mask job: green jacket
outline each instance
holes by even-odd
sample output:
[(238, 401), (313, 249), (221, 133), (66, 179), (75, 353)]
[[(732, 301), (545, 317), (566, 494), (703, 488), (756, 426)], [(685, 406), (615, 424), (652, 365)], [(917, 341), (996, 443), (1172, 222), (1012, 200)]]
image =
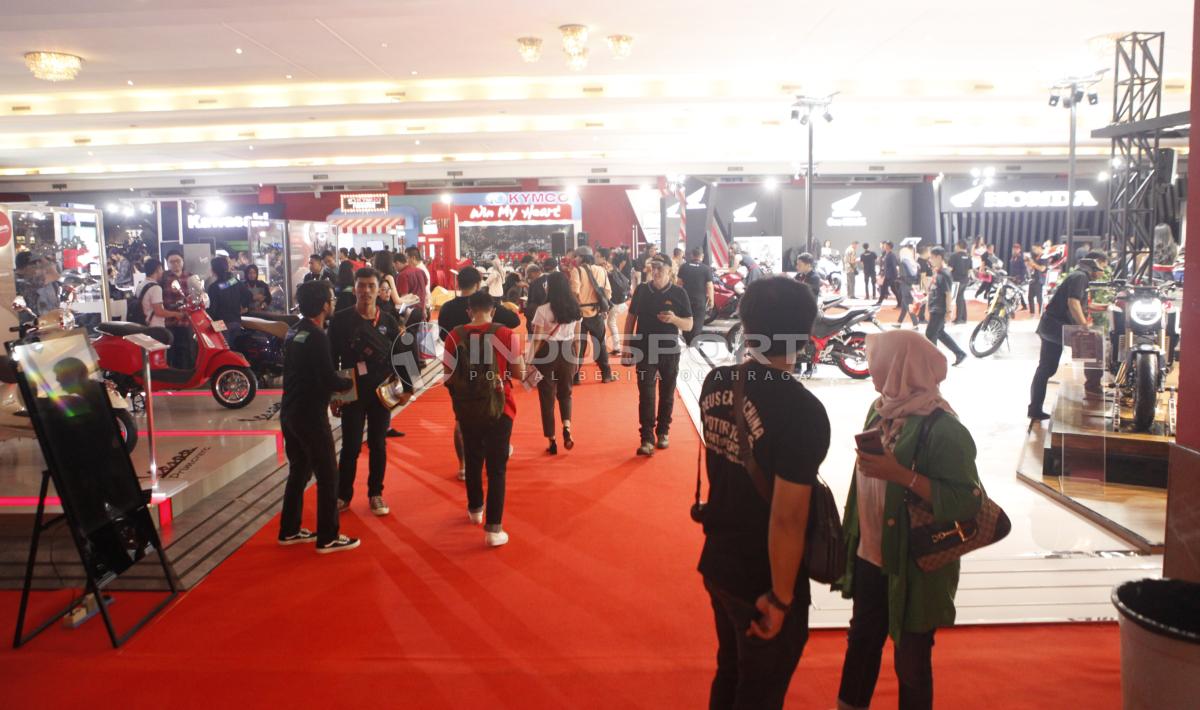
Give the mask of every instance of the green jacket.
[[(890, 482), (886, 487), (882, 541), (883, 570), (888, 579), (889, 633), (898, 642), (901, 632), (923, 632), (955, 623), (954, 599), (958, 584), (960, 564), (956, 561), (931, 572), (923, 572), (908, 555), (909, 520), (904, 487)], [(969, 519), (978, 512), (984, 491), (975, 464), (976, 448), (970, 433), (954, 416), (946, 414), (934, 424), (924, 448), (918, 458), (918, 472), (930, 478), (933, 497), (932, 504), (935, 518), (940, 521)], [(856, 485), (853, 477), (844, 514), (844, 532), (847, 549), (847, 568), (844, 576), (832, 586), (846, 598), (853, 597), (854, 567), (860, 537)], [(901, 464), (910, 465), (924, 417), (909, 416), (898, 439), (893, 453)], [(878, 417), (873, 406), (867, 418), (867, 427), (871, 427)]]

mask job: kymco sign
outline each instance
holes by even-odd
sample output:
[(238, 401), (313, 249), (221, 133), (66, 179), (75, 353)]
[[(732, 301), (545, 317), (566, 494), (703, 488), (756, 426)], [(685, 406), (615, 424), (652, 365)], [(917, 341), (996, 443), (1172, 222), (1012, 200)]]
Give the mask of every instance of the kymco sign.
[(544, 191), (546, 192), (497, 192), (487, 193), (484, 198), (484, 204), (489, 206), (512, 205), (516, 206), (568, 204), (573, 200), (570, 192)]

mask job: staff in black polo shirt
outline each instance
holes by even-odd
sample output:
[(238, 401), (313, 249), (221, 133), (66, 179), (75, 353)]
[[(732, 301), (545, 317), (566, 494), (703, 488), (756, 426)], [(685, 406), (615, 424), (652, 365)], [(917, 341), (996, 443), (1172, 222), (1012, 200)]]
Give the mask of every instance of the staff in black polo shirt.
[[(638, 287), (633, 296), (625, 327), (626, 350), (623, 365), (635, 364), (639, 397), (639, 416), (641, 444), (636, 453), (641, 456), (651, 456), (655, 448), (666, 449), (669, 445), (668, 435), (673, 411), (674, 395), (680, 357), (679, 334), (692, 328), (693, 316), (687, 294), (671, 281), (671, 259), (664, 254), (656, 254), (648, 260), (652, 278)], [(656, 419), (655, 386), (656, 378), (658, 382), (658, 398)]]
[(690, 251), (688, 260), (679, 267), (678, 278), (680, 284), (688, 296), (692, 317), (692, 327), (684, 336), (686, 345), (691, 345), (701, 332), (705, 320), (704, 316), (714, 303), (713, 270), (703, 262), (703, 248), (695, 247)]
[(945, 265), (945, 249), (937, 245), (930, 250), (928, 260), (932, 276), (927, 300), (928, 322), (925, 334), (928, 340), (936, 345), (939, 341), (955, 354), (954, 366), (960, 365), (967, 357), (967, 353), (963, 351), (945, 330), (945, 322), (953, 289), (953, 283)]
[[(335, 361), (342, 368), (354, 368), (357, 385), (356, 400), (341, 407), (342, 425), (342, 444), (339, 462), (339, 511), (348, 508), (353, 495), (353, 488), (365, 423), (369, 453), (368, 496), (371, 513), (380, 516), (388, 514), (389, 509), (382, 496), (386, 462), (386, 435), (392, 413), (379, 401), (375, 389), (394, 373), (392, 362), (392, 346), (403, 331), (396, 319), (377, 305), (380, 280), (379, 272), (370, 267), (363, 267), (355, 272), (355, 306), (339, 312), (333, 316), (329, 334)], [(411, 394), (412, 385), (403, 369), (400, 373), (406, 393)]]
[(1063, 350), (1063, 328), (1070, 325), (1087, 326), (1086, 306), (1088, 282), (1102, 278), (1107, 264), (1107, 257), (1103, 252), (1092, 251), (1079, 261), (1077, 266), (1056, 289), (1039, 322), (1037, 331), (1042, 340), (1039, 363), (1031, 385), (1031, 398), (1027, 413), (1030, 419), (1040, 421), (1051, 418), (1043, 410), (1048, 381), (1057, 371)]

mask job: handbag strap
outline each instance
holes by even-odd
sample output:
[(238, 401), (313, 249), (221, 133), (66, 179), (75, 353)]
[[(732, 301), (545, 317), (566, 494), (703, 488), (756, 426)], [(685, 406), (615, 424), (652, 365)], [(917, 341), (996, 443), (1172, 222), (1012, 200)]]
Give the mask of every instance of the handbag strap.
[(604, 294), (597, 282), (589, 264), (584, 264), (579, 267), (584, 270), (587, 275), (596, 295), (596, 304), (588, 304), (591, 305), (601, 305), (608, 299)]
[(922, 424), (914, 450), (910, 464), (910, 470), (917, 472), (917, 459), (919, 454), (926, 444), (931, 431), (936, 422), (946, 411), (939, 408), (934, 410), (926, 416)]
[(701, 505), (702, 471), (702, 461), (705, 445), (702, 439), (699, 443), (697, 453), (696, 477), (695, 494), (695, 504)]
[(744, 383), (746, 374), (748, 370), (748, 364), (742, 364), (733, 370), (734, 377), (733, 388), (733, 403), (739, 450), (739, 457), (757, 491), (766, 502), (771, 503), (773, 485), (769, 481), (754, 457), (750, 442), (748, 427), (745, 416), (745, 398)]

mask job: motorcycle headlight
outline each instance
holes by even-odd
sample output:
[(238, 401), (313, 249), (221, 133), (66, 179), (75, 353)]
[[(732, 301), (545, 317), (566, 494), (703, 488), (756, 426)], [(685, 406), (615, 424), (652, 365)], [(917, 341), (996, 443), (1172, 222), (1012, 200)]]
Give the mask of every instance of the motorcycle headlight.
[(1132, 321), (1136, 324), (1143, 326), (1152, 326), (1160, 320), (1163, 314), (1163, 309), (1160, 301), (1152, 299), (1141, 299), (1133, 302), (1129, 308), (1129, 314)]

